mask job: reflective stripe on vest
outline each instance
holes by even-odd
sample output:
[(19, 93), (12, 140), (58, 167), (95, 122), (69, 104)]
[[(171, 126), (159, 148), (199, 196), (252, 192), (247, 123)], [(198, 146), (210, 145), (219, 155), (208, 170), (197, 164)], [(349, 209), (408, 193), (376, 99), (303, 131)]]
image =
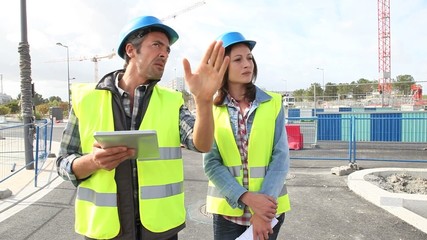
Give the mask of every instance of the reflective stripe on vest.
[[(267, 167), (251, 167), (250, 170), (252, 179), (253, 178), (262, 178), (265, 176), (267, 169)], [(228, 167), (228, 169), (230, 173), (233, 177), (240, 177), (241, 171), (242, 166), (231, 166), (233, 167)]]
[(241, 167), (242, 166), (230, 166), (232, 167), (228, 167), (229, 172), (230, 172), (233, 177), (240, 177), (241, 171), (240, 173)]
[[(223, 197), (216, 187), (214, 186), (208, 186), (208, 195), (214, 197), (221, 198)], [(285, 183), (282, 188), (280, 194), (279, 192), (279, 197), (287, 195), (287, 187)]]
[(147, 159), (139, 160), (140, 161), (146, 161), (159, 160), (178, 159), (182, 158), (182, 151), (180, 147), (161, 147), (160, 149), (159, 147), (160, 157), (157, 159), (153, 159), (145, 160)]
[(169, 185), (153, 186), (141, 187), (140, 192), (141, 190), (141, 199), (147, 199), (145, 200), (151, 199), (164, 198), (173, 196), (179, 194), (183, 193), (183, 182), (179, 182), (181, 183), (167, 184)]
[[(140, 213), (141, 221), (146, 228), (153, 232), (163, 232), (183, 224), (185, 220), (185, 214), (183, 190), (178, 187), (183, 185), (183, 172), (179, 133), (179, 109), (183, 102), (181, 93), (155, 86), (150, 101), (146, 114), (139, 129), (155, 129), (157, 132), (161, 158), (141, 161), (137, 160), (140, 198)], [(99, 170), (92, 174), (91, 177), (80, 183), (77, 191), (75, 228), (78, 233), (94, 239), (109, 239), (117, 236), (120, 231), (120, 225), (117, 204), (116, 184), (114, 179), (115, 169), (109, 171)], [(86, 84), (73, 87), (73, 108), (79, 121), (79, 129), (83, 154), (92, 152), (92, 146), (94, 141), (93, 132), (98, 131), (109, 131), (114, 130), (111, 93), (103, 90), (94, 90), (95, 85)], [(151, 173), (145, 173), (140, 169), (146, 167)], [(150, 109), (165, 109), (161, 112), (150, 110)], [(159, 213), (156, 209), (160, 209), (165, 212)], [(167, 220), (162, 216), (168, 215)], [(145, 203), (148, 198), (149, 204)], [(162, 218), (158, 217), (160, 213)]]
[[(282, 106), (281, 96), (279, 94), (269, 93), (273, 97), (269, 101), (261, 103), (256, 110), (248, 144), (248, 161), (249, 191), (254, 192), (260, 191), (271, 157), (273, 147), (275, 123)], [(215, 139), (224, 164), (229, 170), (232, 176), (242, 185), (243, 178), (241, 158), (232, 130), (228, 111), (226, 106), (214, 107), (215, 131)], [(243, 213), (243, 209), (235, 208), (233, 209), (215, 187), (213, 183), (209, 182), (206, 208), (208, 212), (230, 216), (241, 216)], [(287, 193), (286, 185), (284, 185), (278, 199), (279, 204), (277, 213), (281, 213), (290, 209), (289, 199)]]

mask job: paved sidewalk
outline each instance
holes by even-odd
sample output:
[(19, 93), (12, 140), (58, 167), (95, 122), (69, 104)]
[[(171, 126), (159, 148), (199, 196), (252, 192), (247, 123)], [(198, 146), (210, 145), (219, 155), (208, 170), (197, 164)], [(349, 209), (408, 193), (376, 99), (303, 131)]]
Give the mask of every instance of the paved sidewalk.
[[(44, 163), (40, 163), (42, 168), (37, 177), (37, 187), (35, 181), (35, 169), (31, 170), (23, 169), (18, 172), (0, 184), (0, 189), (10, 189), (13, 195), (4, 199), (0, 199), (0, 222), (1, 222), (23, 209), (44, 196), (64, 181), (57, 175), (55, 163), (56, 158), (48, 158)], [(52, 142), (52, 149), (59, 149), (59, 142)], [(24, 164), (21, 166), (17, 166), (17, 169), (22, 168)]]
[[(427, 234), (410, 225), (406, 222), (360, 197), (349, 189), (347, 185), (347, 176), (337, 176), (330, 173), (331, 168), (346, 164), (341, 161), (319, 161), (293, 160), (288, 178), (288, 191), (290, 196), (292, 209), (286, 216), (285, 223), (279, 235), (279, 240), (288, 239), (315, 240), (334, 239), (369, 240), (373, 239), (396, 240), (412, 240), (427, 239)], [(24, 171), (29, 176), (22, 176), (12, 184), (16, 189), (12, 198), (0, 200), (0, 239), (28, 240), (51, 239), (60, 239), (71, 240), (84, 238), (74, 233), (74, 209), (75, 187), (69, 182), (65, 182), (57, 177), (53, 159), (49, 159), (45, 164), (45, 169), (39, 179), (41, 187), (35, 188), (32, 179), (34, 172)], [(179, 235), (180, 240), (213, 240), (211, 216), (204, 211), (204, 204), (207, 188), (207, 179), (203, 173), (201, 154), (183, 150), (184, 164), (187, 213), (187, 226)], [(385, 163), (363, 163), (364, 168), (382, 167)], [(56, 151), (59, 146), (56, 142), (52, 147)], [(398, 163), (391, 167), (398, 167)]]

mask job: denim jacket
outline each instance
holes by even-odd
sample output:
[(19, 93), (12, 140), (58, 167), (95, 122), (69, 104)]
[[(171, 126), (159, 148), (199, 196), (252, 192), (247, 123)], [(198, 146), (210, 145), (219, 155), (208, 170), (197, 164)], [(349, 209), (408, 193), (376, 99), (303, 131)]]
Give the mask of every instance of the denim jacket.
[[(275, 130), (272, 155), (263, 183), (262, 187), (259, 193), (262, 193), (277, 198), (281, 190), (286, 179), (290, 164), (288, 143), (285, 125), (285, 116), (283, 106), (277, 117), (275, 124)], [(204, 161), (204, 171), (207, 176), (215, 185), (220, 192), (227, 200), (231, 207), (235, 208), (238, 207), (242, 209), (246, 206), (238, 199), (248, 190), (239, 184), (224, 165), (216, 143), (215, 141), (211, 150), (207, 153), (203, 155)], [(249, 111), (247, 121), (247, 132), (250, 138), (251, 129), (257, 107), (262, 104), (271, 99), (272, 97), (258, 87), (256, 89), (256, 96)], [(238, 109), (232, 106), (226, 97), (224, 103), (228, 108), (233, 133), (236, 139), (237, 134), (238, 114)]]

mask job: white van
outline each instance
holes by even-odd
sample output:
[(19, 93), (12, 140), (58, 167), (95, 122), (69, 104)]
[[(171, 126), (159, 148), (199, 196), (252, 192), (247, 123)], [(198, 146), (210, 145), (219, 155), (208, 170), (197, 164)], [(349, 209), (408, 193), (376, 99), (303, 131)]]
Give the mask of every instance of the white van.
[(295, 105), (295, 99), (294, 97), (284, 96), (283, 99), (283, 103), (284, 107), (289, 108), (293, 108)]

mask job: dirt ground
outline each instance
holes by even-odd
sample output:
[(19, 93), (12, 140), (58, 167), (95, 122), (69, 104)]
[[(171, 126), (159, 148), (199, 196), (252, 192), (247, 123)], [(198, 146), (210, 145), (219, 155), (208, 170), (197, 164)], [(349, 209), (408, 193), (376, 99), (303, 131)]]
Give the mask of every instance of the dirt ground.
[(421, 194), (427, 195), (427, 179), (425, 178), (412, 176), (408, 173), (402, 172), (404, 173), (396, 173), (385, 176), (377, 176), (373, 174), (366, 175), (365, 180), (369, 181), (374, 184), (387, 191), (395, 193)]

